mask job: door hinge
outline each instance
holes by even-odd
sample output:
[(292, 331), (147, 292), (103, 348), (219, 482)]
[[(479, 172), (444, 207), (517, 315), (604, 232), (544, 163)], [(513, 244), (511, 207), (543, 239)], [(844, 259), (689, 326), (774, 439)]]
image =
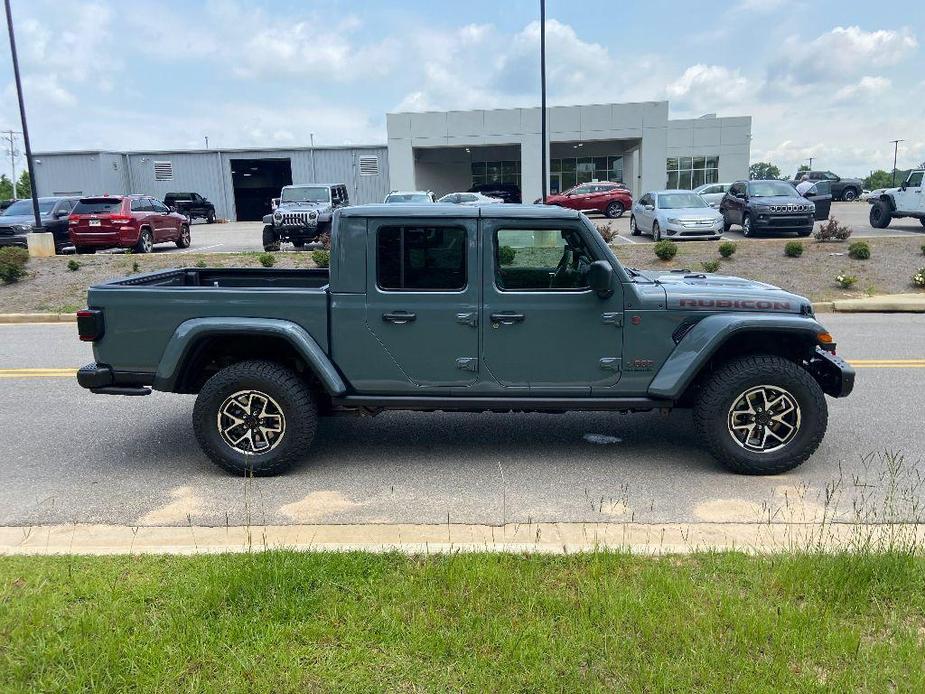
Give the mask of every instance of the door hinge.
[(460, 324), (467, 325), (472, 327), (476, 327), (478, 321), (477, 317), (477, 313), (473, 312), (468, 312), (464, 313), (456, 313), (456, 322)]
[(465, 370), (476, 372), (478, 369), (478, 359), (470, 357), (461, 357), (456, 359), (456, 369)]
[(608, 370), (619, 372), (621, 371), (621, 358), (615, 357), (606, 357), (599, 360), (600, 367), (603, 369)]
[(602, 321), (604, 324), (611, 325), (615, 327), (623, 327), (623, 314), (620, 312), (606, 312), (601, 314)]

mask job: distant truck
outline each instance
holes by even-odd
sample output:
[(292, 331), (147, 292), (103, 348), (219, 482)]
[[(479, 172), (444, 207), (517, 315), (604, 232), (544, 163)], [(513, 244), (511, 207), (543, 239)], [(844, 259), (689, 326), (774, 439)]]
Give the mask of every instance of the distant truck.
[(870, 225), (877, 228), (886, 228), (892, 219), (905, 217), (916, 218), (925, 226), (925, 186), (922, 181), (925, 176), (925, 170), (912, 170), (900, 187), (885, 189), (875, 196), (871, 196), (868, 200), (871, 206), (869, 216)]
[(215, 209), (214, 204), (204, 197), (197, 193), (172, 192), (166, 194), (164, 198), (164, 204), (191, 219), (199, 218), (206, 219), (209, 224), (215, 223)]
[(330, 234), (333, 211), (350, 204), (347, 186), (343, 184), (300, 184), (286, 186), (282, 188), (278, 204), (269, 215), (263, 217), (262, 245), (265, 251), (279, 251), (282, 242), (291, 242), (295, 248), (301, 248), (325, 234)]
[(833, 199), (849, 202), (856, 200), (859, 198), (864, 189), (863, 180), (852, 178), (843, 178), (829, 171), (802, 171), (796, 173), (792, 181), (794, 187), (801, 182), (803, 176), (808, 176), (810, 182), (815, 183), (819, 181), (828, 181), (831, 186), (831, 194)]
[(828, 416), (825, 395), (844, 397), (854, 388), (854, 370), (836, 355), (833, 338), (815, 318), (809, 300), (765, 283), (688, 271), (641, 271), (623, 266), (586, 216), (574, 210), (548, 206), (495, 204), (477, 207), (433, 205), (365, 205), (334, 211), (330, 269), (230, 268), (183, 268), (140, 274), (94, 286), (76, 320), (80, 339), (93, 343), (94, 361), (77, 372), (79, 385), (101, 394), (146, 395), (152, 391), (198, 394), (191, 418), (199, 445), (215, 464), (238, 475), (279, 473), (299, 460), (310, 448), (321, 415), (367, 416), (388, 410), (486, 412), (643, 411), (691, 408), (697, 437), (722, 465), (741, 474), (777, 474), (798, 466), (816, 450), (826, 430)]

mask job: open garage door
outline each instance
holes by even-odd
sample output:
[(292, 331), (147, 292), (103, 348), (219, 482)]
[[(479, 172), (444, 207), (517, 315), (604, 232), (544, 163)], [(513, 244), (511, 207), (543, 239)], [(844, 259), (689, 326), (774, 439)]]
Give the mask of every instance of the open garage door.
[(264, 215), (269, 214), (271, 210), (271, 199), (279, 197), (281, 188), (292, 183), (292, 173), (290, 158), (268, 158), (264, 159), (231, 159), (232, 178), (237, 221), (260, 221)]

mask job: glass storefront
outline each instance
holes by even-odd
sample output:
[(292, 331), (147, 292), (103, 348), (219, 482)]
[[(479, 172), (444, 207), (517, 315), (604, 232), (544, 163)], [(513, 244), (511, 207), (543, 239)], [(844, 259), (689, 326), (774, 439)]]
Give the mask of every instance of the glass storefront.
[(623, 156), (598, 156), (596, 157), (557, 158), (550, 159), (550, 178), (549, 187), (550, 193), (557, 193), (568, 189), (578, 184), (594, 181), (602, 181), (623, 182)]
[(690, 157), (675, 157), (667, 159), (667, 189), (683, 189), (690, 190), (707, 183), (715, 183), (719, 182), (718, 171), (718, 156), (694, 156)]
[(472, 162), (471, 166), (472, 186), (489, 183), (513, 183), (519, 187), (521, 183), (521, 164), (519, 160), (504, 160), (506, 161)]

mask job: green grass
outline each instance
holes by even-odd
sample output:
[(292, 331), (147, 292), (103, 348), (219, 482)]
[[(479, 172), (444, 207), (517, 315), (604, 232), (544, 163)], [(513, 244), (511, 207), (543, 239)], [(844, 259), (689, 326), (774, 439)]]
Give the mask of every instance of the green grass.
[(925, 690), (925, 561), (904, 554), (749, 556), (734, 553), (650, 558), (604, 553), (568, 557), (486, 554), (424, 557), (273, 552), (238, 555), (205, 555), (193, 557), (0, 558), (0, 690), (5, 691), (412, 691), (634, 691)]

